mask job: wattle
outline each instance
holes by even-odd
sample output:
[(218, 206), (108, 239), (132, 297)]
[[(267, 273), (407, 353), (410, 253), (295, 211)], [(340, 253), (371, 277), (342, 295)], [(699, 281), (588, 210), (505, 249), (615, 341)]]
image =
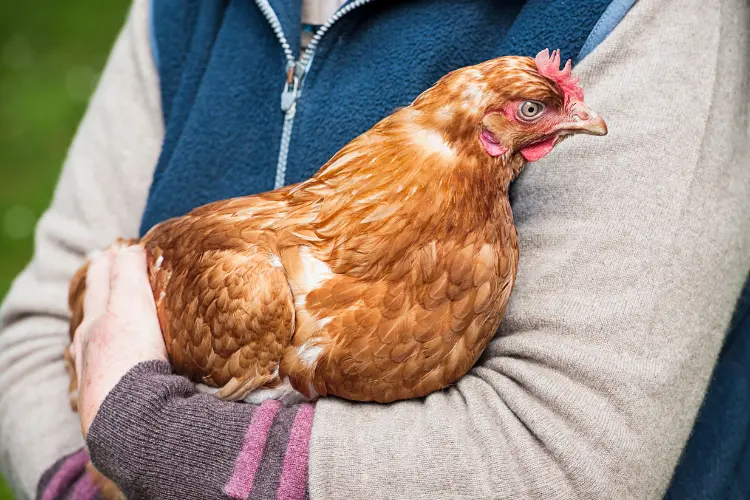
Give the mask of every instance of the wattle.
[(557, 137), (553, 136), (548, 139), (533, 144), (521, 150), (520, 152), (525, 159), (529, 162), (533, 162), (537, 161), (549, 153), (553, 148)]

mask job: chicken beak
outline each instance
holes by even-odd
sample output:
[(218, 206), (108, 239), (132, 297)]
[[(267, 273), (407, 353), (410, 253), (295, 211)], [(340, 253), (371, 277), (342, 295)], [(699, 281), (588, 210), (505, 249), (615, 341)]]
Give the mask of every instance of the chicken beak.
[(591, 110), (582, 103), (576, 103), (570, 122), (564, 123), (560, 128), (560, 132), (566, 132), (572, 134), (586, 134), (600, 136), (605, 136), (608, 132), (607, 126), (602, 117), (598, 115), (595, 111)]

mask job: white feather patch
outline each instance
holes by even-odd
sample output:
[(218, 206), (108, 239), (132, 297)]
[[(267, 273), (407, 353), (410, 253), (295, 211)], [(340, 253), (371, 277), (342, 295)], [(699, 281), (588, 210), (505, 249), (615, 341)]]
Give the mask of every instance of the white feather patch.
[(389, 217), (398, 211), (401, 207), (397, 204), (390, 204), (386, 205), (380, 205), (371, 212), (366, 218), (361, 221), (362, 224), (378, 221), (383, 219)]
[(288, 378), (285, 378), (282, 384), (272, 389), (261, 389), (254, 391), (247, 395), (244, 399), (245, 402), (253, 404), (259, 404), (266, 400), (279, 400), (286, 404), (293, 404), (308, 401), (308, 399), (303, 395), (294, 389), (291, 385)]
[(306, 303), (306, 298), (307, 294), (305, 293), (297, 293), (295, 294), (294, 295), (294, 301), (295, 307), (300, 308), (304, 308), (304, 307)]
[(297, 349), (297, 354), (301, 361), (305, 363), (309, 368), (313, 368), (316, 364), (322, 352), (323, 348), (315, 343), (314, 341), (309, 340)]
[(207, 385), (201, 383), (197, 383), (196, 385), (195, 383), (196, 390), (201, 393), (209, 394), (213, 394), (217, 393), (220, 389), (219, 388), (211, 387)]
[(319, 329), (322, 329), (326, 327), (334, 318), (329, 316), (330, 317), (325, 317), (318, 320), (317, 320), (316, 324)]
[(421, 128), (414, 131), (410, 134), (413, 142), (419, 145), (429, 153), (437, 153), (443, 156), (452, 158), (456, 156), (456, 153), (453, 147), (446, 141), (442, 135), (434, 130)]
[(278, 256), (274, 255), (270, 255), (269, 259), (273, 267), (282, 268), (283, 268), (283, 265)]
[(303, 270), (302, 277), (302, 282), (298, 285), (306, 292), (318, 288), (321, 284), (333, 277), (331, 269), (326, 263), (314, 257), (308, 247), (302, 246), (299, 253)]

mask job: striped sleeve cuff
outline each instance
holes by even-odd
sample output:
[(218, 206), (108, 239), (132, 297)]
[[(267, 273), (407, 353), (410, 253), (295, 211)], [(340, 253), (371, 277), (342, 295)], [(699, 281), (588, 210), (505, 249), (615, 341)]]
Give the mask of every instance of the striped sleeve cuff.
[(234, 465), (232, 473), (224, 488), (224, 493), (229, 497), (235, 499), (257, 498), (262, 499), (272, 498), (285, 499), (307, 499), (307, 476), (309, 441), (313, 417), (313, 406), (308, 404), (291, 407), (283, 407), (278, 401), (267, 401), (255, 410)]
[(37, 488), (37, 500), (100, 500), (101, 496), (91, 477), (87, 472), (86, 466), (89, 462), (89, 455), (82, 449), (60, 459), (42, 475)]
[(155, 361), (140, 364), (127, 373), (104, 401), (90, 429), (87, 441), (94, 466), (118, 484), (128, 498), (168, 499), (199, 498), (266, 499), (302, 500), (308, 498), (307, 481), (309, 443), (314, 411), (312, 403), (287, 406), (271, 399), (259, 406), (221, 401), (212, 396), (198, 393), (193, 384), (183, 377), (173, 375), (168, 363)]

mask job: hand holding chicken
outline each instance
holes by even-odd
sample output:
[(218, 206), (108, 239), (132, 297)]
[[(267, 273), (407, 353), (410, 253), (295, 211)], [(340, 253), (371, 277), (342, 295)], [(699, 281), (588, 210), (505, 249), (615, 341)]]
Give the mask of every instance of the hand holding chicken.
[(85, 320), (78, 328), (70, 350), (71, 361), (75, 368), (76, 381), (79, 389), (78, 404), (83, 435), (87, 436), (89, 428), (106, 396), (126, 373), (141, 361), (166, 360), (166, 351), (157, 317), (145, 268), (145, 256), (143, 250), (135, 245), (118, 252), (110, 248), (91, 262), (86, 278), (88, 291), (84, 300)]
[[(606, 135), (605, 121), (583, 103), (583, 93), (568, 64), (560, 71), (559, 52), (544, 51), (535, 57), (503, 57), (451, 72), (405, 108), (400, 109), (345, 146), (309, 180), (266, 193), (212, 203), (155, 226), (142, 238), (124, 243), (145, 248), (148, 275), (168, 356), (176, 371), (217, 390), (218, 398), (257, 401), (267, 398), (308, 399), (333, 395), (353, 400), (386, 402), (424, 396), (456, 381), (472, 367), (500, 324), (514, 283), (518, 259), (517, 235), (508, 198), (509, 185), (527, 162), (541, 159), (566, 137), (579, 133)], [(71, 284), (72, 336), (82, 321), (87, 267), (80, 269)]]

